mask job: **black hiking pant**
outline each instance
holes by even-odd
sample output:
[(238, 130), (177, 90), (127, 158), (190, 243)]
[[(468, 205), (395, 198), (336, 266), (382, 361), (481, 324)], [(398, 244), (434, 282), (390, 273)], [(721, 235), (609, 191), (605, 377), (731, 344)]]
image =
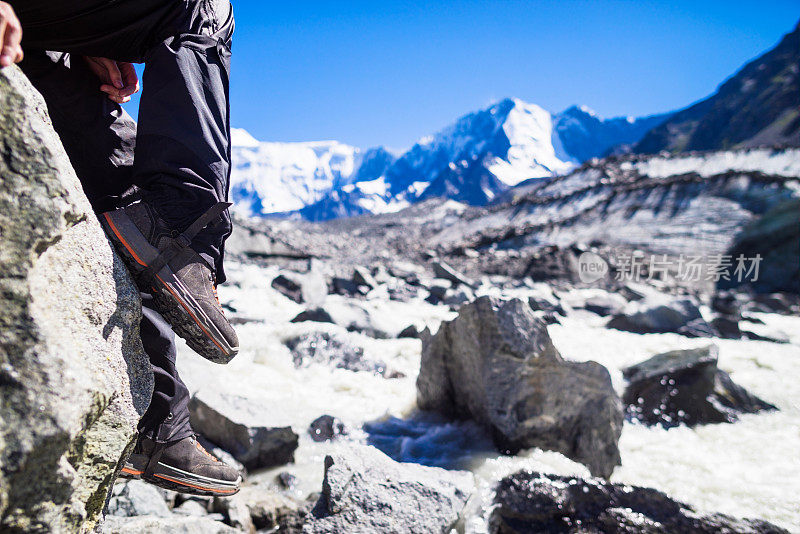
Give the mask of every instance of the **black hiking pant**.
[[(53, 123), (92, 205), (98, 213), (121, 207), (139, 199), (150, 203), (168, 224), (180, 232), (215, 203), (227, 200), (230, 168), (229, 81), (231, 39), (234, 25), (232, 11), (227, 0), (73, 0), (67, 3), (48, 0), (10, 0), (22, 24), (25, 58), (20, 66), (44, 97)], [(188, 408), (189, 392), (175, 369), (175, 336), (168, 324), (153, 307), (150, 296), (143, 295), (142, 341), (153, 368), (156, 383), (152, 401), (139, 426), (142, 434), (158, 441), (172, 441), (190, 435)], [(82, 55), (105, 57), (119, 61), (145, 62), (138, 123), (99, 90), (100, 82), (85, 64)], [(232, 229), (227, 212), (196, 237), (191, 246), (213, 266), (219, 283), (225, 280), (222, 264), (225, 240)]]

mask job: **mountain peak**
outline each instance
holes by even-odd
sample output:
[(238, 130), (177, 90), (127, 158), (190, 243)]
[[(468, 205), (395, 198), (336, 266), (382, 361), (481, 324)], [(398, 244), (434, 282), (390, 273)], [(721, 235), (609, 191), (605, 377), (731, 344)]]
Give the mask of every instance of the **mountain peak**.
[(256, 147), (259, 145), (259, 141), (243, 128), (231, 128), (231, 146), (236, 147)]

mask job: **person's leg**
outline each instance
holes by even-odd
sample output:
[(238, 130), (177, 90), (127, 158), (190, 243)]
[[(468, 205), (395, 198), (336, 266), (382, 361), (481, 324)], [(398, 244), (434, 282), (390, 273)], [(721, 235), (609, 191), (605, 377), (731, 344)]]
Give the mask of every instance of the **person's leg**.
[(193, 434), (190, 424), (188, 405), (190, 397), (188, 389), (180, 378), (176, 366), (176, 341), (174, 333), (162, 316), (154, 308), (151, 295), (142, 293), (142, 308), (141, 337), (145, 351), (149, 356), (154, 375), (154, 391), (151, 403), (139, 424), (140, 434), (156, 442), (169, 442), (183, 439)]
[(23, 27), (23, 47), (47, 46), (75, 53), (146, 62), (132, 179), (140, 190), (143, 202), (101, 214), (100, 221), (136, 279), (141, 290), (153, 293), (157, 307), (175, 330), (195, 351), (212, 361), (225, 364), (238, 353), (238, 339), (216, 298), (215, 284), (225, 281), (222, 268), (223, 242), (232, 230), (226, 204), (230, 166), (228, 88), (230, 45), (234, 23), (230, 4), (224, 0), (123, 0), (109, 3), (105, 0), (81, 0), (68, 4), (29, 0), (16, 4)]
[[(190, 16), (182, 32), (156, 45), (147, 55), (144, 75), (134, 172), (147, 191), (147, 199), (169, 226), (182, 231), (201, 214), (218, 202), (227, 201), (230, 170), (229, 80), (230, 64), (230, 46), (234, 26), (232, 10), (227, 2), (222, 2), (215, 8), (213, 2), (206, 2), (206, 9), (217, 9), (215, 13)], [(221, 283), (225, 279), (222, 262), (224, 241), (232, 230), (229, 216), (226, 211), (221, 218), (193, 239), (192, 248), (214, 262), (217, 281)]]
[[(79, 58), (75, 63), (66, 53), (29, 50), (20, 66), (36, 88), (44, 97), (51, 119), (89, 200), (96, 212), (114, 209), (129, 202), (137, 195), (132, 176), (133, 154), (137, 125), (128, 114), (98, 90), (94, 75)], [(156, 441), (170, 441), (184, 438), (192, 434), (189, 422), (188, 402), (189, 394), (175, 367), (176, 342), (174, 334), (161, 315), (152, 307), (152, 296), (142, 293), (143, 313), (140, 329), (143, 348), (149, 356), (155, 379), (155, 385), (151, 403), (139, 424), (140, 433)]]
[[(234, 25), (232, 11), (227, 0), (124, 0), (113, 2), (105, 0), (75, 0), (71, 2), (52, 2), (48, 0), (10, 0), (23, 25), (23, 48), (58, 50), (125, 61), (146, 63), (134, 168), (134, 180), (147, 200), (173, 229), (180, 232), (210, 207), (227, 199), (230, 164), (228, 93), (229, 89), (230, 45)], [(231, 232), (230, 215), (225, 214), (198, 233), (191, 247), (212, 263), (219, 284), (225, 279), (222, 263), (225, 239)]]

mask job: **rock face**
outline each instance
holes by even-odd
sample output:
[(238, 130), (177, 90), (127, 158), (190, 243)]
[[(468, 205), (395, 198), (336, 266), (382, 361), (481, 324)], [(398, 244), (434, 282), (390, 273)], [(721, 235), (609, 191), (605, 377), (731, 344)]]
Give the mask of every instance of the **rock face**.
[(760, 399), (733, 382), (728, 374), (717, 367), (718, 351), (716, 346), (711, 345), (703, 348), (673, 351), (657, 355), (648, 360), (627, 368), (622, 372), (629, 383), (623, 397), (629, 415), (647, 424), (669, 427), (685, 424), (690, 426), (706, 423), (735, 422), (741, 413), (753, 413), (765, 410), (775, 410), (776, 407)]
[(268, 421), (254, 421), (249, 413), (238, 408), (235, 399), (216, 399), (211, 396), (205, 397), (201, 391), (193, 396), (189, 405), (191, 425), (193, 429), (228, 452), (248, 469), (255, 469), (283, 464), (292, 461), (294, 452), (298, 445), (298, 435), (289, 427), (278, 427), (269, 425)]
[(134, 437), (137, 421), (149, 403), (152, 392), (152, 373), (139, 339), (140, 302), (138, 294), (122, 262), (115, 255), (91, 209), (60, 142), (47, 119), (44, 102), (16, 67), (0, 70), (0, 266), (0, 440), (0, 532), (52, 532), (89, 530), (98, 520), (118, 467)]
[(788, 532), (766, 521), (735, 518), (721, 514), (700, 515), (687, 505), (673, 500), (657, 490), (538, 473), (519, 472), (501, 480), (496, 490), (495, 507), (491, 515), (489, 533), (494, 534), (524, 534), (538, 532), (576, 533), (581, 532), (664, 534), (669, 533), (681, 533), (708, 534), (726, 532), (749, 534), (784, 533)]
[(469, 473), (395, 462), (378, 450), (368, 446), (358, 446), (343, 453), (326, 457), (322, 494), (303, 529), (305, 534), (337, 534), (348, 532), (430, 534), (451, 532), (474, 489), (473, 476)]
[(421, 368), (417, 383), (417, 398), (419, 408), (472, 419), (492, 430), (499, 447), (509, 450), (532, 447), (554, 450), (587, 465), (593, 474), (608, 477), (620, 462), (618, 443), (622, 428), (623, 416), (620, 400), (613, 389), (608, 371), (597, 362), (566, 362), (552, 344), (544, 323), (535, 316), (529, 305), (519, 300), (502, 301), (492, 297), (481, 297), (460, 309), (458, 317), (449, 322), (444, 322), (435, 337), (424, 331)]

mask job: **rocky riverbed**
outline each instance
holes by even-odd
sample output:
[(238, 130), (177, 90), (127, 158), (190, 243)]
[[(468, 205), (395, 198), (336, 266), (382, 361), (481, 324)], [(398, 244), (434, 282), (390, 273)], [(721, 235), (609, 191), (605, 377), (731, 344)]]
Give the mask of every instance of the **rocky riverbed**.
[[(617, 403), (626, 397), (625, 369), (670, 351), (715, 347), (716, 363), (741, 389), (777, 408), (738, 414), (734, 423), (664, 425), (641, 420), (627, 412), (618, 441), (620, 463), (609, 477), (613, 483), (654, 488), (701, 513), (760, 519), (791, 530), (800, 528), (796, 499), (800, 469), (796, 461), (800, 371), (800, 320), (794, 307), (767, 311), (767, 306), (743, 300), (739, 309), (745, 318), (736, 324), (759, 339), (726, 339), (718, 333), (696, 338), (677, 333), (637, 333), (607, 327), (613, 316), (622, 313), (634, 293), (648, 299), (675, 299), (664, 289), (631, 283), (617, 291), (557, 284), (494, 276), (456, 282), (444, 278), (435, 258), (413, 265), (403, 258), (389, 259), (346, 272), (346, 268), (324, 259), (272, 259), (239, 257), (228, 264), (229, 282), (219, 294), (240, 334), (242, 353), (227, 367), (208, 363), (183, 346), (179, 359), (181, 374), (198, 397), (227, 417), (250, 428), (291, 428), (298, 440), (269, 445), (290, 453), (294, 461), (277, 460), (249, 471), (243, 497), (260, 528), (275, 528), (284, 513), (282, 532), (300, 531), (299, 525), (326, 525), (311, 520), (325, 478), (327, 456), (358, 460), (364, 447), (379, 449), (394, 460), (448, 470), (427, 477), (445, 484), (448, 477), (474, 475), (454, 485), (469, 496), (454, 503), (451, 514), (419, 528), (457, 527), (462, 532), (517, 532), (497, 529), (496, 485), (502, 478), (522, 471), (591, 479), (592, 474), (580, 457), (544, 443), (506, 450), (479, 417), (419, 411), (417, 382), (424, 342), (413, 335), (426, 328), (436, 334), (443, 321), (454, 321), (463, 302), (489, 295), (501, 302), (516, 298), (542, 325), (562, 359), (574, 362), (597, 362), (605, 369)], [(226, 507), (200, 500), (193, 510), (245, 530)], [(388, 458), (369, 458), (353, 470), (386, 471), (390, 486), (400, 471)], [(709, 325), (720, 315), (704, 297), (686, 295)], [(315, 309), (314, 320), (292, 322), (299, 314)], [(307, 526), (310, 532), (336, 532), (335, 527)], [(375, 516), (358, 520), (389, 528)], [(268, 513), (251, 501), (269, 499)], [(341, 505), (364, 511), (358, 500)], [(293, 279), (298, 287), (287, 289), (283, 279)], [(372, 498), (378, 502), (387, 495), (375, 494)]]

